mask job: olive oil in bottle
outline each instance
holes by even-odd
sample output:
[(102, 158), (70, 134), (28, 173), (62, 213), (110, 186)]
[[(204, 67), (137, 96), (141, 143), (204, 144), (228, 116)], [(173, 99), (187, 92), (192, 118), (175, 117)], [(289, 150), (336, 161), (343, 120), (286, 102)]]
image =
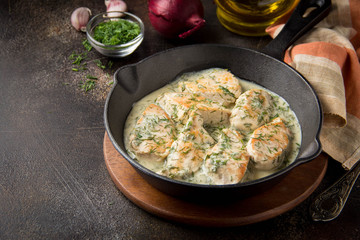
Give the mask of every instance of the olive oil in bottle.
[(217, 7), (216, 11), (219, 22), (227, 29), (237, 34), (249, 36), (261, 36), (266, 35), (265, 29), (276, 21), (276, 20), (289, 13), (294, 9), (300, 0), (215, 0)]

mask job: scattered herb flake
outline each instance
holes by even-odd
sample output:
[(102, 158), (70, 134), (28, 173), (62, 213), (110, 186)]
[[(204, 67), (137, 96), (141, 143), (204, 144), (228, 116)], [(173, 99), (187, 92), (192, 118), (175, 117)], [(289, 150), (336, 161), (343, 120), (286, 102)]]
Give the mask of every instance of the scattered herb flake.
[(72, 53), (69, 57), (70, 60), (75, 60), (71, 63), (77, 65), (81, 65), (82, 61), (86, 59), (87, 55), (86, 51), (85, 53), (76, 54), (78, 53)]
[(102, 62), (98, 59), (94, 60), (94, 61), (99, 68), (104, 69), (106, 68), (106, 66), (102, 64)]
[(87, 70), (86, 64), (84, 64), (78, 69), (81, 70), (83, 70), (81, 71)]
[(88, 41), (89, 40), (85, 39), (82, 41), (82, 43), (84, 47), (87, 51), (91, 51), (92, 50), (92, 46), (91, 45)]
[[(71, 63), (76, 66), (72, 67), (71, 70), (75, 72), (85, 71), (88, 70), (87, 66), (87, 62), (83, 61), (87, 59), (87, 56), (88, 52), (92, 50), (92, 46), (90, 44), (87, 40), (88, 39), (83, 39), (82, 43), (84, 47), (87, 51), (80, 53), (72, 52), (68, 59), (72, 61)], [(96, 86), (96, 82), (98, 79), (98, 77), (89, 74), (87, 75), (86, 76), (86, 80), (82, 81), (79, 82), (79, 88), (80, 88), (86, 92), (93, 90)], [(107, 69), (111, 69), (113, 65), (113, 62), (109, 59), (104, 65), (103, 62), (99, 59), (94, 60), (94, 61), (98, 67), (104, 70)], [(106, 76), (108, 80), (106, 84), (108, 85), (112, 85), (114, 83), (109, 74), (107, 73), (106, 72)], [(69, 85), (69, 83), (65, 83), (62, 85)]]
[(80, 88), (84, 90), (86, 92), (87, 92), (95, 88), (96, 83), (95, 80), (88, 80), (80, 82)]
[(113, 65), (113, 62), (110, 60), (109, 59), (107, 66), (108, 64), (108, 68), (111, 69)]

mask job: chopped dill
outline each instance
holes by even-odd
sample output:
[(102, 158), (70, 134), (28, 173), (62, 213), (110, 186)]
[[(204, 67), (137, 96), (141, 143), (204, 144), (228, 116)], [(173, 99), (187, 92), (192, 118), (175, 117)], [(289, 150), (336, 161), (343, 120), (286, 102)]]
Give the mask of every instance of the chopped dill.
[(96, 83), (95, 80), (93, 80), (89, 79), (85, 81), (81, 81), (79, 87), (85, 91), (86, 92), (87, 92), (95, 88)]
[(102, 64), (101, 60), (98, 59), (94, 60), (94, 61), (99, 68), (104, 69), (106, 68), (106, 65)]
[(84, 47), (87, 51), (91, 51), (92, 50), (92, 46), (90, 44), (87, 39), (84, 39), (82, 42), (82, 43)]
[(69, 57), (70, 60), (75, 60), (71, 63), (77, 65), (81, 65), (82, 61), (86, 59), (87, 55), (87, 53), (86, 52), (78, 54), (73, 52)]
[(94, 30), (94, 39), (99, 42), (106, 45), (117, 45), (126, 43), (132, 40), (137, 37), (140, 33), (140, 28), (138, 24), (122, 19), (115, 21), (111, 21), (103, 22), (96, 26)]

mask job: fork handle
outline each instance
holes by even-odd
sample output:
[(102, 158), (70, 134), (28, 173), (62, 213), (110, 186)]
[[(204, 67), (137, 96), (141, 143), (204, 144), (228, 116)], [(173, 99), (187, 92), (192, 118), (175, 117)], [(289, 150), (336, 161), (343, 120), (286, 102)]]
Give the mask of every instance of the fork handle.
[(330, 221), (336, 218), (340, 214), (357, 179), (360, 173), (360, 161), (358, 161), (357, 164), (342, 177), (330, 187), (316, 197), (312, 203), (310, 207), (310, 215), (314, 221)]

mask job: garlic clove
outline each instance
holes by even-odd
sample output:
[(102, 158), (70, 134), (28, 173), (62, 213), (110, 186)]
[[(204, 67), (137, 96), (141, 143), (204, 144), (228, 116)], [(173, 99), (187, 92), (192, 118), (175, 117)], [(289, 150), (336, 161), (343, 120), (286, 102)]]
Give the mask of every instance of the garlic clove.
[(105, 0), (104, 2), (106, 7), (108, 7), (109, 3), (113, 0)]
[(78, 31), (86, 32), (86, 26), (88, 22), (91, 15), (91, 10), (88, 8), (84, 7), (80, 7), (76, 9), (75, 9), (72, 14), (71, 17), (71, 23), (74, 28)]
[(108, 14), (106, 15), (109, 17), (121, 17), (122, 14), (116, 13), (112, 13), (115, 12), (126, 12), (127, 10), (127, 5), (124, 1), (120, 0), (105, 0), (105, 6), (106, 4)]

